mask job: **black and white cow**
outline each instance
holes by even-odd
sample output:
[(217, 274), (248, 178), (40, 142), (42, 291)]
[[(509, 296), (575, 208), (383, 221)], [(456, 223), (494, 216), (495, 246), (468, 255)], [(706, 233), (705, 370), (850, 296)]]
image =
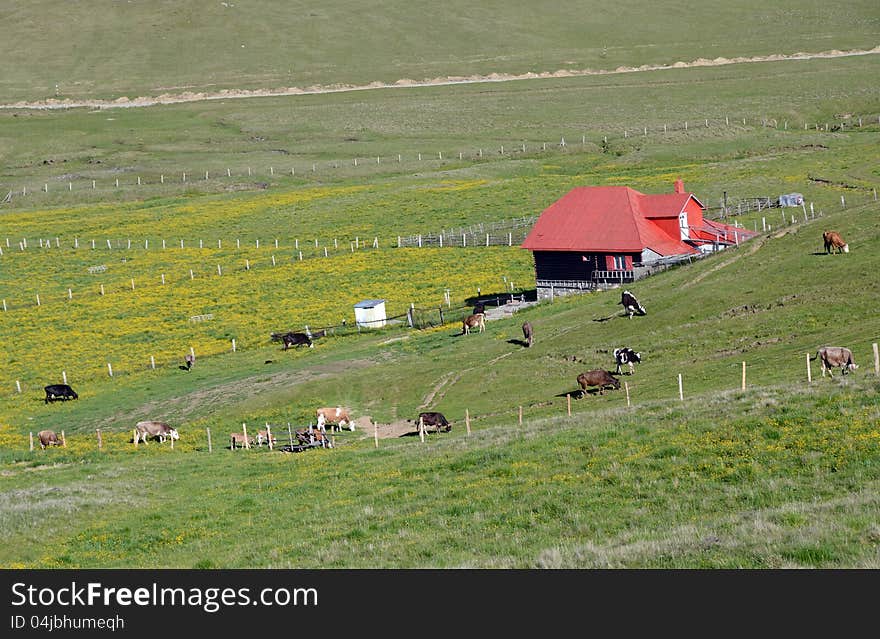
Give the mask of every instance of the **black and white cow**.
[(622, 294), (619, 304), (623, 305), (625, 311), (631, 319), (633, 314), (646, 315), (646, 311), (640, 304), (633, 294), (626, 289)]
[(616, 372), (617, 376), (621, 374), (621, 365), (628, 365), (630, 375), (634, 374), (634, 363), (642, 362), (640, 353), (636, 352), (632, 349), (627, 347), (615, 348), (613, 352), (617, 367)]

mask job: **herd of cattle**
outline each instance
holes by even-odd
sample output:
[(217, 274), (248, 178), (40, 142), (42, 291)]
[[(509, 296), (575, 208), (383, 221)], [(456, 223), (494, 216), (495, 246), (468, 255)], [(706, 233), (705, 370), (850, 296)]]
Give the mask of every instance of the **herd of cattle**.
[[(617, 370), (592, 369), (578, 375), (576, 379), (582, 398), (593, 387), (602, 395), (607, 388), (619, 390), (621, 383), (617, 376), (622, 375), (621, 366), (627, 366), (629, 376), (634, 374), (634, 364), (641, 362), (641, 354), (629, 347), (619, 347), (612, 351)], [(295, 431), (300, 449), (310, 446), (333, 446), (326, 434), (327, 428), (355, 430), (355, 423), (347, 410), (341, 407), (323, 407), (316, 410), (316, 426)], [(857, 369), (851, 349), (845, 347), (822, 346), (809, 361), (819, 360), (822, 376), (833, 377), (832, 369), (840, 368), (845, 375)], [(167, 423), (149, 420), (137, 422), (132, 440), (135, 445), (154, 439), (160, 442), (179, 439), (179, 432)], [(304, 345), (314, 347), (313, 340), (326, 335), (324, 330), (316, 332), (271, 333), (272, 341), (283, 343), (283, 350)], [(453, 426), (442, 413), (433, 411), (419, 412), (418, 420), (413, 420), (425, 432), (449, 432)], [(242, 433), (230, 433), (230, 448), (257, 446), (276, 442), (275, 436), (267, 430), (259, 430), (255, 436)], [(53, 384), (45, 386), (45, 403), (78, 399), (78, 395), (69, 384)], [(484, 332), (486, 314), (484, 304), (477, 304), (469, 315), (462, 320), (462, 335), (470, 334), (472, 328)], [(630, 291), (624, 290), (618, 303), (630, 319), (635, 315), (647, 315), (646, 310)], [(823, 240), (826, 253), (849, 253), (849, 247), (837, 231), (824, 231)], [(37, 433), (41, 449), (61, 444), (53, 430), (44, 430)], [(534, 332), (531, 323), (527, 321), (522, 325), (525, 346), (530, 347), (534, 344)], [(185, 356), (185, 366), (179, 367), (190, 371), (195, 359), (193, 354)]]

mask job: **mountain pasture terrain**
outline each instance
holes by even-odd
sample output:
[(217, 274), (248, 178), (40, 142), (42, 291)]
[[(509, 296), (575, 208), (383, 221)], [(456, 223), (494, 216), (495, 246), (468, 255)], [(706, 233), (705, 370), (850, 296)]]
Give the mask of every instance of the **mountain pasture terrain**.
[[(614, 21), (589, 3), (559, 3), (533, 16), (524, 2), (502, 7), (383, 5), (395, 21), (377, 9), (350, 33), (350, 3), (260, 3), (121, 3), (71, 3), (68, 25), (34, 18), (58, 4), (38, 1), (0, 10), (9, 29), (0, 95), (0, 347), (0, 568), (879, 568), (880, 560), (880, 385), (873, 348), (880, 339), (878, 152), (880, 145), (878, 54), (493, 82), (212, 100), (144, 107), (47, 109), (13, 103), (308, 85), (343, 88), (397, 80), (584, 69), (820, 50), (873, 49), (879, 16), (873, 3), (719, 3), (658, 7), (623, 2)], [(626, 319), (615, 288), (535, 304), (486, 322), (485, 332), (461, 335), (461, 318), (479, 298), (531, 296), (535, 285), (532, 256), (516, 244), (398, 247), (398, 237), (473, 234), (535, 216), (575, 186), (625, 185), (646, 193), (669, 193), (679, 177), (714, 216), (758, 233), (753, 239), (627, 285), (649, 312)], [(334, 446), (289, 453), (263, 447), (229, 450), (229, 434), (271, 427), (280, 445), (314, 421), (316, 407), (345, 406), (359, 427), (331, 433)], [(575, 378), (587, 369), (614, 369), (613, 350), (625, 346), (640, 352), (643, 360), (615, 391), (581, 394)], [(850, 347), (859, 369), (823, 378), (812, 356), (824, 345)], [(352, 306), (363, 299), (385, 299), (391, 324), (373, 329), (356, 327)], [(140, 420), (165, 421), (180, 432), (180, 440), (134, 445), (131, 432)], [(281, 349), (272, 332), (328, 329), (310, 348)], [(420, 437), (415, 428), (420, 411), (442, 411), (453, 429)], [(740, 203), (802, 192), (804, 207), (737, 209)], [(66, 380), (80, 395), (75, 401), (45, 403), (44, 385)], [(65, 435), (66, 446), (30, 450), (31, 438), (46, 428)], [(826, 254), (821, 233), (836, 229), (850, 245), (847, 254)], [(523, 321), (534, 326), (534, 346), (521, 346)], [(579, 30), (569, 16), (585, 12), (598, 18)], [(84, 45), (98, 33), (105, 45), (100, 53)], [(410, 328), (407, 313), (431, 320)], [(680, 38), (685, 21), (699, 37)]]

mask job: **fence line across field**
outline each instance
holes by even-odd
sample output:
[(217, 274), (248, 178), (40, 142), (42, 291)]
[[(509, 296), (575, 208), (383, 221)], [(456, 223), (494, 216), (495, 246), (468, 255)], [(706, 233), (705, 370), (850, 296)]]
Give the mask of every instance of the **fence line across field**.
[[(812, 131), (821, 133), (860, 129), (865, 125), (880, 124), (880, 116), (865, 116), (851, 115), (848, 123), (844, 120), (833, 124), (801, 121), (799, 128), (785, 120), (756, 116), (715, 118), (696, 117), (672, 124), (620, 126), (609, 133), (600, 134), (594, 131), (572, 135), (571, 133), (554, 136), (554, 142), (498, 142), (493, 145), (465, 151), (445, 152), (440, 150), (433, 153), (421, 152), (398, 153), (384, 158), (380, 154), (346, 159), (329, 160), (320, 163), (321, 172), (338, 171), (340, 167), (379, 167), (396, 164), (403, 165), (405, 156), (407, 164), (429, 162), (484, 162), (486, 157), (514, 158), (529, 153), (564, 152), (577, 146), (579, 136), (581, 148), (589, 145), (607, 149), (610, 142), (668, 134), (672, 132), (687, 132), (714, 127), (754, 127), (775, 129)], [(158, 185), (184, 184), (189, 186), (254, 176), (253, 166), (234, 170), (228, 166), (221, 169), (162, 171), (145, 176), (139, 175), (129, 178), (130, 184), (123, 182), (117, 177), (101, 181), (100, 192), (115, 193), (120, 187), (133, 186), (140, 188)], [(19, 199), (50, 191), (50, 182), (46, 181), (39, 187), (0, 185), (0, 194), (6, 193), (0, 200), (0, 206), (14, 204)], [(319, 162), (313, 162), (304, 167), (289, 166), (285, 168), (270, 165), (262, 170), (262, 177), (273, 178), (284, 175), (292, 178), (318, 174)], [(77, 190), (99, 191), (98, 179), (91, 176), (76, 177)], [(57, 183), (63, 193), (73, 193), (75, 182), (67, 174), (50, 179), (54, 188)], [(253, 188), (266, 188), (261, 184)], [(573, 141), (566, 142), (566, 135)]]
[[(248, 433), (247, 422), (242, 422), (242, 449), (260, 448), (263, 442), (258, 438), (252, 447)], [(275, 439), (272, 433), (273, 428), (279, 431), (285, 430), (280, 426), (276, 427), (266, 421), (265, 427), (267, 450), (274, 450)], [(880, 377), (880, 350), (877, 343), (872, 343), (874, 374)], [(421, 443), (426, 443), (427, 428), (421, 415), (417, 424), (417, 430)], [(507, 412), (516, 411), (518, 427), (524, 424), (524, 406), (520, 404), (513, 408), (509, 408)], [(465, 408), (464, 415), (467, 436), (471, 436), (471, 414), (469, 408)], [(627, 380), (623, 382), (627, 409), (632, 406), (630, 387)], [(566, 393), (565, 411), (568, 417), (572, 417), (572, 393)], [(679, 401), (684, 401), (683, 384), (683, 375), (679, 372), (677, 376)], [(98, 451), (104, 450), (104, 443), (101, 428), (95, 428)], [(206, 426), (205, 431), (208, 453), (213, 452), (211, 428)], [(310, 423), (302, 429), (310, 434), (324, 429)], [(291, 452), (294, 446), (294, 440), (290, 422), (286, 423)], [(373, 436), (375, 448), (379, 448), (378, 423), (374, 423)], [(34, 452), (34, 434), (31, 430), (28, 435), (28, 450)], [(231, 433), (229, 450), (233, 451), (237, 450), (235, 433)], [(808, 383), (812, 382), (810, 367), (810, 353), (806, 353)], [(745, 390), (746, 361), (743, 361), (741, 390)], [(335, 436), (327, 446), (326, 439), (322, 440), (321, 447), (335, 448)], [(67, 447), (65, 432), (61, 430), (60, 446)], [(170, 449), (174, 451), (174, 438), (169, 438)], [(137, 449), (138, 439), (135, 432), (132, 441)], [(310, 446), (317, 446), (317, 438), (311, 438)], [(498, 411), (493, 411), (491, 415), (498, 415)], [(584, 396), (586, 391), (581, 391), (579, 395)]]

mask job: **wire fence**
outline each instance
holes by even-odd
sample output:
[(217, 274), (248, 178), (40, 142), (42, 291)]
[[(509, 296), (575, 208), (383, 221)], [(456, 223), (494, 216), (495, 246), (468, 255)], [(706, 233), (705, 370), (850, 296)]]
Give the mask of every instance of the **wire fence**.
[(69, 194), (87, 191), (102, 197), (118, 196), (120, 189), (166, 189), (172, 186), (190, 188), (208, 187), (265, 189), (284, 178), (293, 179), (312, 176), (339, 176), (341, 169), (364, 172), (368, 169), (388, 170), (390, 166), (408, 170), (428, 164), (477, 163), (497, 159), (515, 159), (530, 154), (557, 153), (589, 148), (607, 152), (613, 143), (623, 140), (656, 137), (673, 133), (686, 133), (721, 127), (736, 129), (750, 128), (811, 131), (818, 134), (842, 132), (880, 124), (880, 115), (869, 114), (859, 115), (852, 114), (833, 122), (793, 122), (760, 116), (713, 118), (696, 118), (660, 125), (618, 126), (601, 135), (594, 132), (566, 133), (551, 136), (552, 142), (521, 141), (515, 142), (501, 142), (468, 150), (423, 152), (410, 151), (388, 156), (378, 154), (279, 167), (237, 167), (207, 168), (198, 170), (170, 168), (166, 171), (148, 171), (135, 175), (128, 173), (110, 178), (102, 174), (67, 173), (42, 180), (42, 184), (0, 184), (0, 207), (24, 206), (29, 200), (60, 191)]

